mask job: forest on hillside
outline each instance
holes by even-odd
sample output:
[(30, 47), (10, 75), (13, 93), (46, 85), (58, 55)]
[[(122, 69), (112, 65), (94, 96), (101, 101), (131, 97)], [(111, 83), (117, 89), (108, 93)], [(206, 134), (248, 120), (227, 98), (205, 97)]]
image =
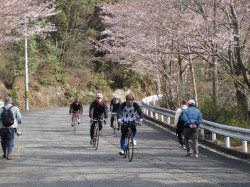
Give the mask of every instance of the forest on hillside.
[(101, 51), (105, 51), (105, 59), (110, 60), (117, 61), (122, 64), (130, 64), (134, 70), (143, 74), (150, 74), (158, 83), (158, 92), (165, 95), (162, 105), (167, 108), (175, 109), (181, 99), (194, 99), (202, 111), (205, 119), (222, 123), (249, 127), (250, 115), (250, 109), (249, 104), (250, 92), (250, 21), (250, 1), (244, 0), (149, 0), (124, 0), (114, 4), (104, 4), (100, 7), (102, 11), (101, 15), (103, 22), (107, 27), (102, 33), (104, 37), (96, 43), (96, 48)]
[[(76, 0), (72, 1), (64, 0), (37, 1), (31, 0), (0, 0), (1, 11), (0, 26), (0, 79), (1, 89), (0, 95), (2, 99), (8, 94), (12, 96), (20, 107), (24, 109), (25, 86), (24, 82), (25, 76), (24, 66), (25, 58), (25, 37), (28, 37), (28, 59), (29, 101), (30, 109), (35, 109), (37, 108), (68, 105), (75, 97), (79, 98), (83, 104), (87, 104), (95, 98), (95, 93), (99, 91), (104, 92), (105, 100), (109, 102), (113, 95), (118, 95), (123, 99), (126, 93), (131, 92), (135, 93), (138, 99), (155, 92), (155, 83), (148, 78), (132, 70), (126, 65), (121, 65), (114, 62), (99, 59), (100, 55), (96, 53), (93, 48), (92, 41), (99, 38), (100, 32), (105, 29), (98, 15), (99, 10), (97, 5), (101, 3), (112, 3), (112, 0)], [(19, 15), (15, 12), (21, 12)]]
[[(0, 0), (0, 4), (3, 9), (0, 24), (0, 64), (1, 97), (8, 94), (15, 98), (18, 105), (23, 106), (24, 89), (24, 37), (28, 36), (30, 102), (33, 108), (53, 106), (62, 106), (68, 104), (74, 97), (78, 97), (86, 104), (92, 100), (96, 91), (103, 91), (108, 101), (115, 94), (122, 96), (127, 92), (132, 91), (138, 99), (146, 96), (160, 93), (165, 95), (161, 106), (175, 110), (182, 99), (194, 99), (201, 110), (205, 119), (231, 125), (235, 125), (249, 128), (250, 114), (250, 74), (250, 42), (250, 2), (246, 0), (116, 0), (76, 0), (72, 1), (62, 0), (39, 1), (25, 0)], [(13, 10), (22, 10), (20, 14), (16, 14)]]

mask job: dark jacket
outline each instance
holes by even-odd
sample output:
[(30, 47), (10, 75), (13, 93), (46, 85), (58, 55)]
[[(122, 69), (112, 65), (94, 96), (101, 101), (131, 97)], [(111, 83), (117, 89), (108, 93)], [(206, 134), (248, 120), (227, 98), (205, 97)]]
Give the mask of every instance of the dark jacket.
[(89, 117), (93, 119), (103, 119), (103, 116), (106, 120), (108, 117), (108, 108), (105, 102), (101, 103), (103, 104), (98, 104), (96, 100), (93, 102), (92, 102), (89, 108)]
[(110, 105), (110, 112), (115, 112), (119, 109), (120, 105), (120, 102), (116, 103), (113, 102), (113, 100), (111, 100)]
[(69, 113), (70, 114), (74, 112), (77, 112), (79, 110), (81, 114), (83, 112), (83, 108), (81, 104), (79, 103), (78, 105), (73, 102), (70, 106)]

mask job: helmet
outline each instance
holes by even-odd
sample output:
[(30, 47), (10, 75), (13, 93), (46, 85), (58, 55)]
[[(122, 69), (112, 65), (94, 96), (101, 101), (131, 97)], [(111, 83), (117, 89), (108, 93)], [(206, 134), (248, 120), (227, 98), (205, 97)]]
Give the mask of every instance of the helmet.
[(118, 99), (120, 98), (116, 95), (112, 97), (114, 98), (112, 99)]
[(96, 94), (96, 98), (103, 98), (103, 94), (99, 92)]
[(79, 101), (78, 97), (77, 99), (76, 97), (74, 100), (74, 103), (78, 103)]
[(134, 96), (131, 94), (127, 94), (126, 96), (126, 100), (134, 100)]

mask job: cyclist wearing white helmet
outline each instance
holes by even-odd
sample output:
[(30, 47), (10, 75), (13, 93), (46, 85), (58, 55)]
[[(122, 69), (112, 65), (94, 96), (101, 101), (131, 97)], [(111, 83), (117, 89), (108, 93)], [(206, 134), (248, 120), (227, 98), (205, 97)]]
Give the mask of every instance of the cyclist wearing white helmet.
[[(117, 112), (118, 123), (121, 124), (121, 137), (120, 142), (121, 150), (119, 153), (120, 155), (124, 155), (125, 143), (125, 138), (128, 131), (128, 127), (126, 124), (126, 122), (135, 122), (136, 120), (136, 112), (139, 116), (139, 125), (141, 125), (143, 121), (143, 113), (139, 105), (135, 102), (134, 101), (134, 97), (132, 94), (128, 94), (127, 96), (126, 94), (126, 102), (121, 103), (121, 104)], [(133, 133), (134, 138), (135, 137), (136, 133), (136, 125), (131, 125), (131, 129)], [(133, 139), (134, 141), (134, 145), (136, 145), (136, 143), (135, 139)]]
[(83, 112), (83, 108), (81, 104), (80, 105), (80, 100), (77, 98), (75, 98), (73, 102), (72, 102), (70, 106), (69, 113), (71, 116), (71, 126), (73, 126), (73, 114), (76, 113), (77, 113), (78, 124), (80, 124), (80, 116), (81, 116)]
[[(106, 103), (104, 102), (103, 98), (103, 94), (99, 92), (96, 95), (96, 100), (92, 102), (89, 108), (89, 116), (91, 120), (90, 134), (91, 140), (90, 139), (90, 144), (94, 143), (93, 142), (94, 126), (93, 119), (103, 119), (103, 118), (107, 119), (108, 117), (108, 107)], [(99, 127), (100, 132), (102, 129), (102, 122), (100, 122)]]
[[(116, 95), (114, 96), (113, 97), (113, 98), (110, 102), (110, 110), (111, 118), (111, 122), (110, 126), (113, 127), (113, 124), (114, 118), (112, 114), (112, 113), (116, 113), (120, 105), (120, 101), (118, 96)], [(119, 131), (119, 128), (118, 129)]]

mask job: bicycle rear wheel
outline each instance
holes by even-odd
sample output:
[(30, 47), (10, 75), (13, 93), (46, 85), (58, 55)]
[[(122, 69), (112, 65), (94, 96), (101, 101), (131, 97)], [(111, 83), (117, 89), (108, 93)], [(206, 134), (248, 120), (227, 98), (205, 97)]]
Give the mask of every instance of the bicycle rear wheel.
[(96, 150), (98, 149), (99, 139), (99, 134), (100, 136), (99, 129), (100, 128), (96, 128), (95, 131), (95, 136), (96, 134), (94, 146)]
[(128, 153), (128, 158), (129, 162), (131, 162), (133, 158), (134, 152), (134, 148), (133, 137), (132, 134), (129, 138), (128, 143), (127, 147), (128, 145), (128, 152), (127, 155)]

